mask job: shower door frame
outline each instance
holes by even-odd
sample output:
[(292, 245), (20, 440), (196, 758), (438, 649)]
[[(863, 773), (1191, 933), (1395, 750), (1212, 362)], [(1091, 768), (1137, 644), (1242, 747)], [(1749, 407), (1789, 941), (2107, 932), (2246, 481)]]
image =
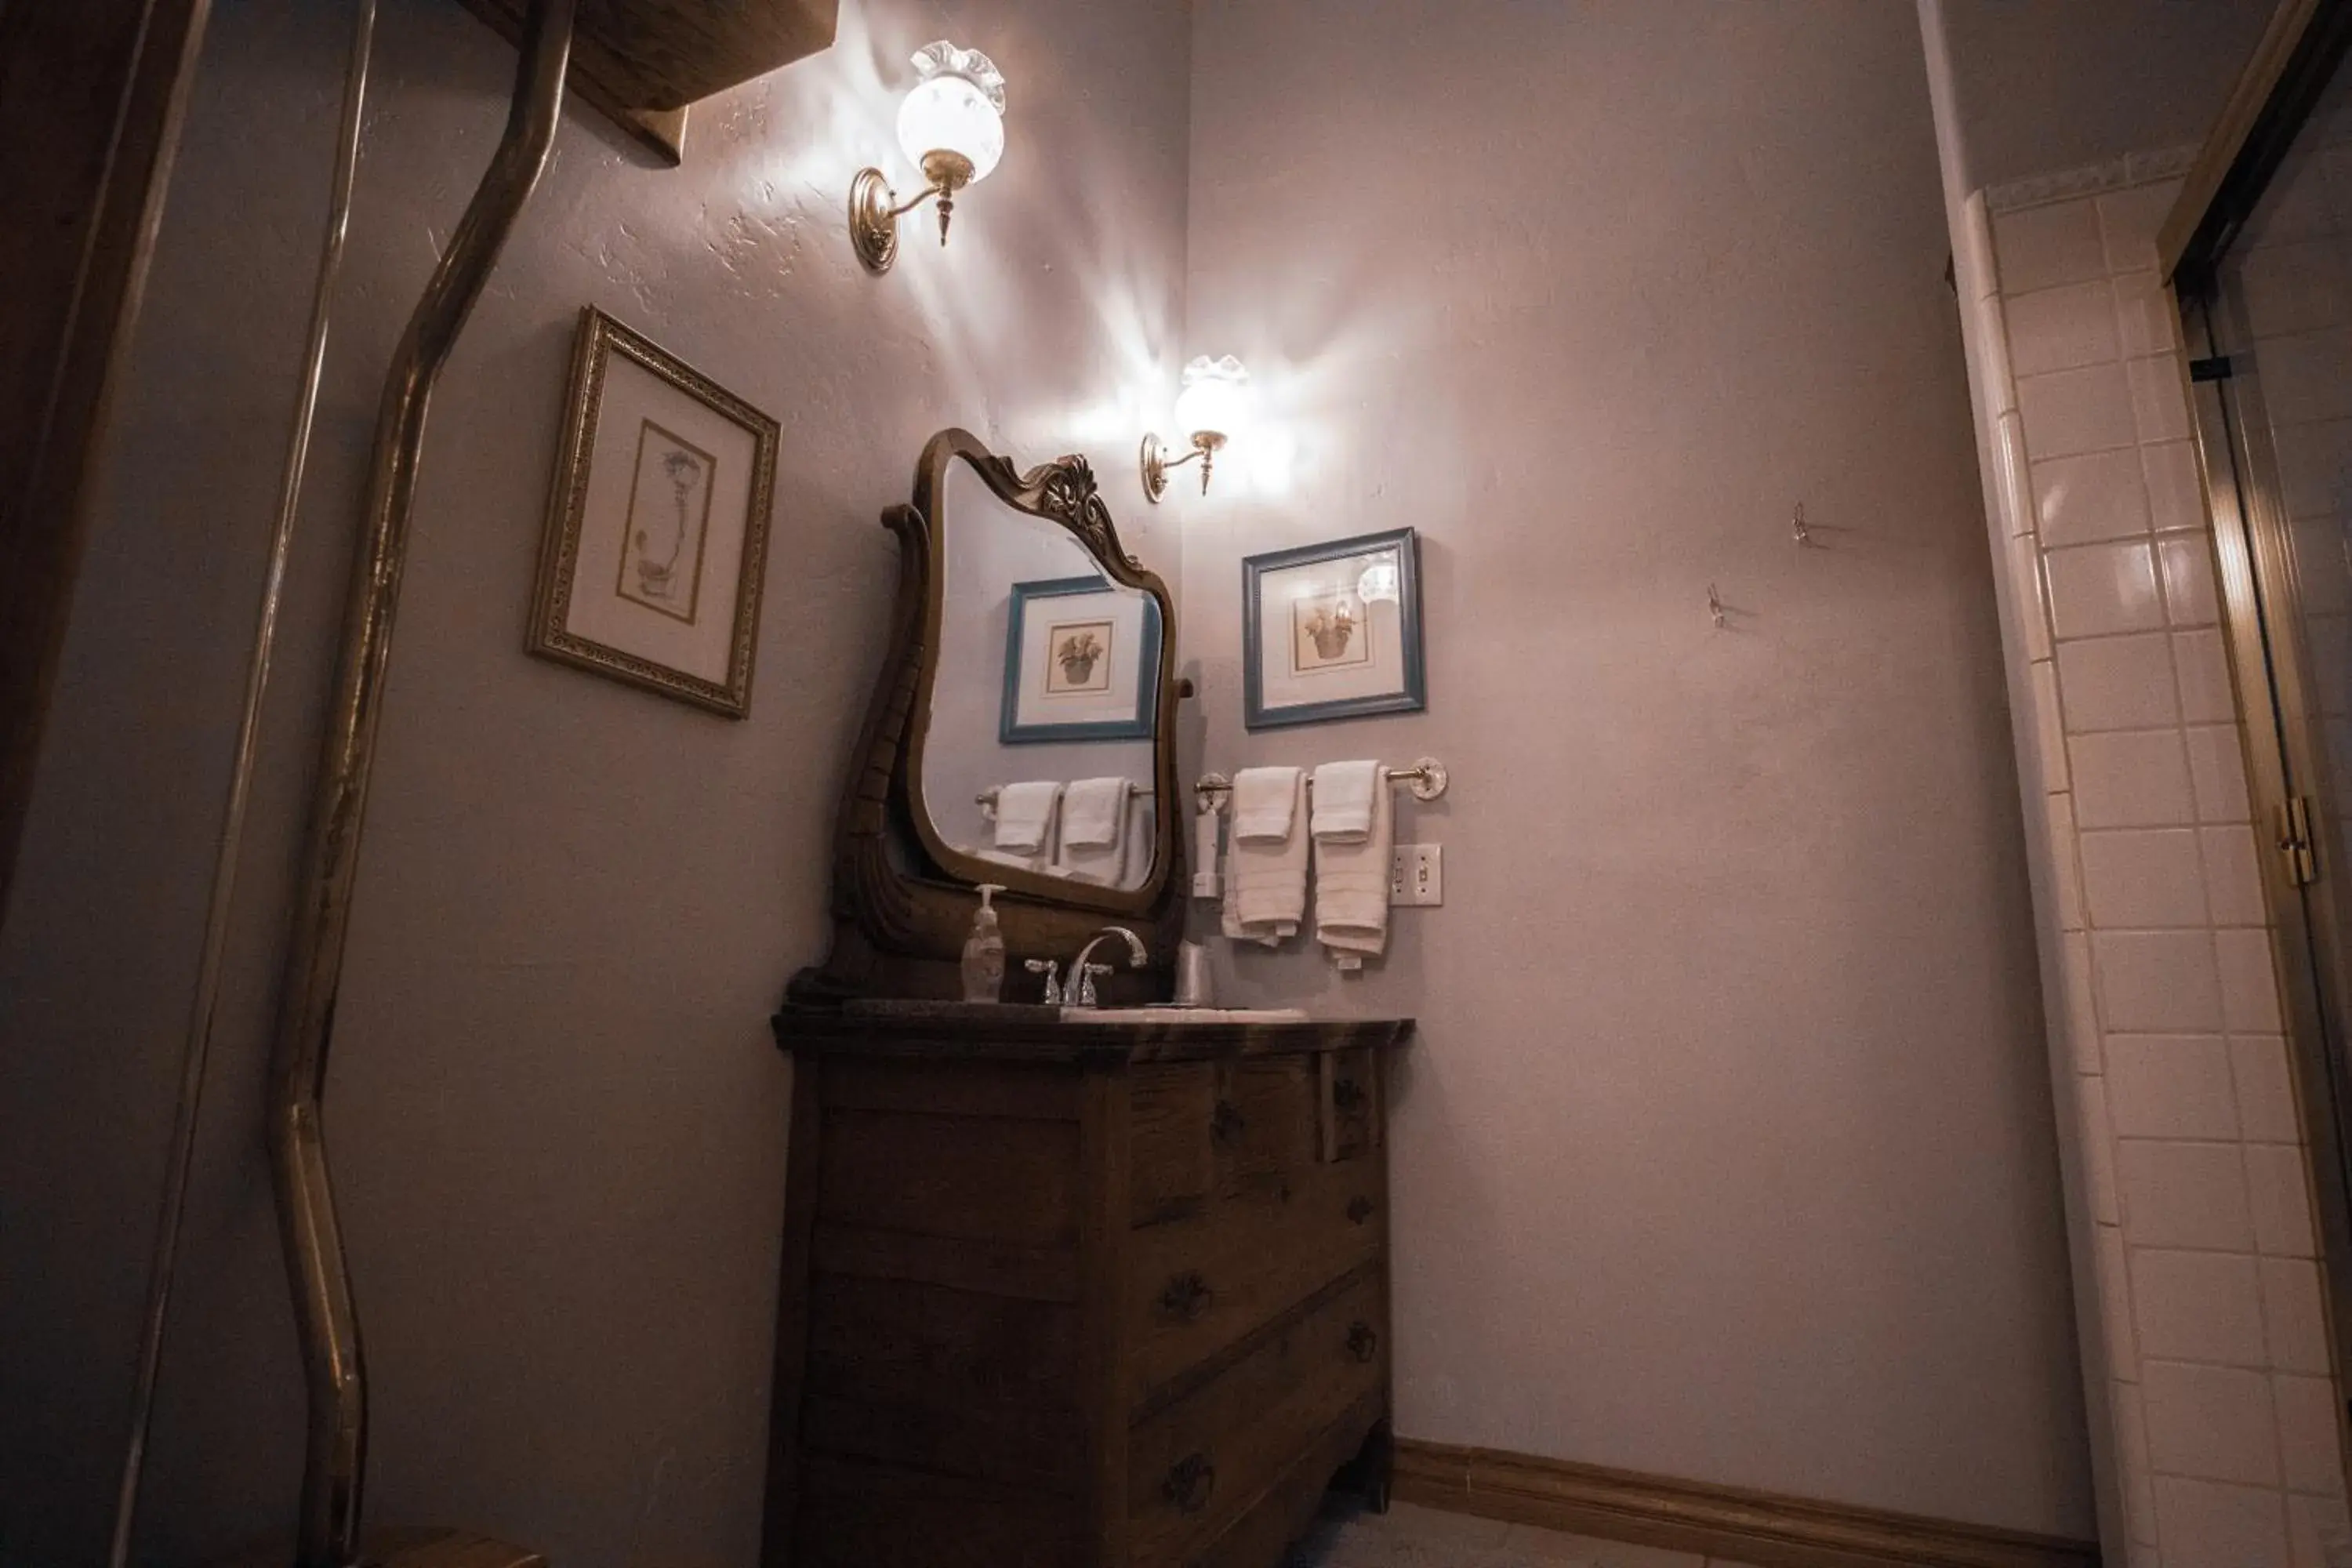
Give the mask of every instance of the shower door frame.
[[(2300, 799), (2310, 813), (2333, 812), (2323, 785), (2329, 771), (2303, 625), (2300, 573), (2257, 363), (2241, 346), (2252, 339), (2244, 300), (2223, 269), (2237, 239), (2286, 161), (2325, 91), (2352, 53), (2352, 5), (2344, 0), (2290, 0), (2277, 13), (2201, 153), (2159, 237), (2160, 267), (2179, 313), (2189, 373), (2194, 440), (2210, 518), (2223, 632), (2257, 836), (2271, 944), (2310, 1168), (2333, 1362), (2341, 1375), (2352, 1340), (2352, 910), (2338, 899), (2352, 866), (2330, 866), (2328, 834), (2294, 832), (2288, 805)], [(2298, 837), (2319, 858), (2315, 874), (2297, 871)], [(2338, 1401), (2339, 1429), (2348, 1414)]]

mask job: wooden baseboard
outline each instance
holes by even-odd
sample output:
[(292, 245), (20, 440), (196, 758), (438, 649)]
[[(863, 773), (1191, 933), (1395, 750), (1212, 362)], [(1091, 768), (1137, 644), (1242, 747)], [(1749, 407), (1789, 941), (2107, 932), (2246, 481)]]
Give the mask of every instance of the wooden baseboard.
[(1445, 1446), (1400, 1437), (1395, 1443), (1393, 1497), (1422, 1506), (1733, 1560), (1760, 1568), (2098, 1568), (2100, 1554), (2095, 1543), (1651, 1476), (1500, 1451)]

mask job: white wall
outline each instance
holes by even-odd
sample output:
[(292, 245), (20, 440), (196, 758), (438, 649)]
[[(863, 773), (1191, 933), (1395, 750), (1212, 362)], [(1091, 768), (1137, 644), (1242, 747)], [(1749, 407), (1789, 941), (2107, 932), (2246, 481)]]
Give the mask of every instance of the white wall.
[[(2093, 1531), (2025, 866), (1928, 106), (1912, 12), (1861, 0), (1754, 5), (1201, 4), (1196, 6), (1188, 353), (1237, 353), (1257, 373), (1260, 440), (1220, 465), (1214, 494), (1172, 499), (1186, 529), (1184, 654), (1202, 679), (1206, 742), (1187, 767), (1435, 753), (1454, 770), (1447, 800), (1401, 811), (1401, 834), (1447, 846), (1446, 907), (1402, 912), (1386, 961), (1349, 982), (1308, 951), (1234, 960), (1227, 997), (1422, 1019), (1396, 1091), (1398, 1415), (1402, 1433), (2063, 1534)], [(1247, 736), (1239, 726), (1238, 562), (1244, 553), (1407, 524), (1423, 530), (1431, 698), (1427, 714)], [(1802, 500), (1822, 547), (1796, 549), (1787, 518)], [(1709, 626), (1710, 582), (1734, 609), (1729, 631)]]
[[(897, 568), (879, 510), (908, 497), (918, 451), (937, 427), (963, 424), (1026, 465), (1074, 448), (1130, 451), (1146, 395), (1174, 381), (1181, 286), (1188, 21), (1181, 4), (845, 2), (835, 48), (696, 110), (686, 168), (664, 171), (574, 105), (542, 185), (450, 366), (434, 411), (338, 1027), (328, 1114), (374, 1384), (371, 1519), (468, 1524), (531, 1543), (570, 1568), (751, 1562), (758, 1537), (789, 1075), (765, 1028), (787, 974), (824, 952), (829, 837), (847, 750), (868, 696)], [(105, 1543), (184, 1012), (325, 194), (350, 5), (224, 0), (216, 8), (74, 618), (0, 961), (0, 1562), (93, 1562)], [(513, 52), (449, 0), (386, 5), (355, 226), (269, 724), (154, 1451), (142, 1558), (184, 1564), (290, 1525), (299, 1471), (300, 1386), (258, 1137), (262, 1063), (286, 893), (383, 364), (503, 124)], [(737, 725), (520, 652), (575, 311), (599, 304), (782, 420), (781, 471), (751, 718)], [(898, 160), (890, 124), (910, 50), (944, 33), (989, 48), (1012, 79), (1006, 161), (961, 204), (949, 253), (919, 226), (887, 279), (857, 268), (841, 219), (847, 182), (860, 163)], [(1099, 461), (1108, 496), (1144, 560), (1173, 577), (1177, 537), (1145, 512), (1129, 469)]]

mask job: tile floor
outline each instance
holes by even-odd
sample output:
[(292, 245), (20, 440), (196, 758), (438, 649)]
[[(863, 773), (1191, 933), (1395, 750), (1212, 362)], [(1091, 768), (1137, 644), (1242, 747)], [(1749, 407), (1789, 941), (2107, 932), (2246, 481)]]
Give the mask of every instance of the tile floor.
[(1727, 1560), (1571, 1535), (1398, 1502), (1384, 1518), (1335, 1506), (1294, 1551), (1287, 1568), (1745, 1568)]

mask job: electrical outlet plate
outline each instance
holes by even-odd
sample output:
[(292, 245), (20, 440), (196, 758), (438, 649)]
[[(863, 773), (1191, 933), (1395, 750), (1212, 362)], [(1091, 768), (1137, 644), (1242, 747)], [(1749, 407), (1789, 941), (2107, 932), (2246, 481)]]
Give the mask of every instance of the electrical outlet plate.
[(1390, 899), (1391, 907), (1424, 907), (1443, 904), (1442, 845), (1396, 845), (1392, 858)]

